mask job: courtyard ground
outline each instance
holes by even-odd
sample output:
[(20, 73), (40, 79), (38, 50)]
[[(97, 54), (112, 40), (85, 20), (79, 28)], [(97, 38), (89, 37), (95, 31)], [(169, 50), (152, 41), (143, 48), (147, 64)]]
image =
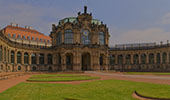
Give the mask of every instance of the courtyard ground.
[[(29, 83), (25, 81), (31, 77), (31, 75), (18, 76), (18, 77), (8, 79), (4, 80), (0, 80), (0, 92), (4, 92), (0, 94), (0, 100), (20, 100), (19, 97), (15, 97), (12, 99), (4, 99), (7, 94), (9, 95), (7, 96), (11, 96), (17, 93), (18, 94), (17, 90), (21, 93), (25, 91), (29, 93), (26, 95), (32, 95), (34, 94), (30, 94), (27, 90), (24, 90), (29, 87), (36, 88), (40, 89), (41, 86), (45, 86), (48, 87), (55, 86), (50, 90), (49, 88), (49, 91), (54, 91), (55, 88), (55, 92), (59, 93), (60, 92), (69, 94), (71, 99), (69, 100), (94, 100), (94, 98), (91, 94), (92, 98), (83, 99), (81, 98), (85, 98), (85, 95), (81, 93), (83, 93), (85, 88), (90, 89), (89, 87), (91, 87), (93, 91), (97, 91), (97, 89), (99, 93), (93, 94), (99, 96), (96, 100), (102, 100), (103, 97), (100, 97), (100, 93), (103, 93), (111, 97), (104, 99), (107, 100), (121, 100), (119, 99), (117, 99), (110, 94), (106, 93), (109, 91), (114, 93), (122, 91), (126, 91), (125, 92), (129, 91), (129, 93), (120, 93), (120, 96), (128, 96), (130, 95), (131, 97), (126, 97), (121, 99), (122, 100), (126, 100), (128, 98), (127, 100), (135, 100), (130, 94), (134, 94), (133, 93), (136, 88), (138, 92), (147, 96), (147, 93), (149, 94), (148, 96), (150, 96), (155, 97), (156, 95), (160, 97), (162, 97), (157, 94), (153, 93), (155, 91), (161, 91), (162, 89), (164, 95), (161, 96), (164, 97), (170, 97), (166, 95), (170, 95), (168, 92), (170, 91), (170, 85), (169, 87), (170, 81), (170, 75), (163, 76), (161, 75), (129, 75), (121, 73), (115, 73), (97, 72), (89, 71), (79, 75), (87, 75), (95, 77), (100, 77), (100, 79), (90, 80), (73, 81), (65, 82), (54, 82), (34, 83)], [(49, 83), (65, 83), (62, 85), (60, 84), (56, 85), (48, 84)], [(69, 89), (76, 91), (70, 94), (68, 90), (71, 90)], [(50, 98), (46, 100), (56, 100), (57, 99), (55, 99)], [(66, 91), (57, 91), (58, 89), (60, 90), (64, 89)], [(123, 85), (128, 87), (126, 88), (122, 88)], [(73, 89), (73, 88), (80, 89), (79, 91)], [(120, 80), (129, 80), (127, 81), (118, 81)], [(169, 84), (167, 85), (158, 85), (160, 84)], [(38, 100), (45, 100), (45, 99), (42, 98)], [(116, 90), (118, 88), (116, 87), (121, 87), (120, 89)], [(99, 86), (98, 89), (94, 87)], [(52, 97), (54, 97), (54, 96), (53, 92), (51, 95), (53, 95)], [(48, 88), (42, 88), (46, 90)], [(78, 96), (74, 94), (79, 94), (79, 96)], [(112, 80), (112, 79), (116, 79), (117, 80)], [(100, 81), (100, 80), (104, 80), (105, 81)], [(145, 82), (146, 83), (141, 83), (141, 82)], [(150, 84), (150, 83), (154, 83), (155, 84)], [(61, 89), (60, 87), (64, 86)], [(78, 98), (79, 99), (74, 99), (74, 98)], [(111, 98), (115, 98), (116, 99), (111, 99)], [(36, 100), (34, 99), (29, 99), (32, 100)], [(109, 88), (111, 89), (113, 90), (109, 90)], [(90, 93), (88, 91), (88, 90), (86, 92)], [(148, 92), (144, 92), (144, 91), (148, 91)], [(65, 87), (67, 87), (68, 88), (63, 88)], [(9, 89), (6, 91), (4, 90)], [(104, 89), (101, 91), (99, 90)], [(36, 93), (35, 93), (35, 94), (39, 95)], [(25, 83), (20, 83), (23, 82)], [(104, 91), (106, 92), (101, 92)], [(22, 97), (25, 98), (27, 97)], [(61, 96), (60, 99), (62, 98)], [(121, 97), (116, 97), (119, 98)], [(65, 100), (67, 99), (62, 99)]]

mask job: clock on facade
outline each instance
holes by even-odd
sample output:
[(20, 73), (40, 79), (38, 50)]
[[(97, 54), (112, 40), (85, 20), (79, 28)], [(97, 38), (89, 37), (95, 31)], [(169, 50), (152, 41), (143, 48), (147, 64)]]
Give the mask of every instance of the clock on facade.
[(84, 30), (82, 30), (84, 36), (88, 36), (89, 35), (89, 31), (86, 29)]

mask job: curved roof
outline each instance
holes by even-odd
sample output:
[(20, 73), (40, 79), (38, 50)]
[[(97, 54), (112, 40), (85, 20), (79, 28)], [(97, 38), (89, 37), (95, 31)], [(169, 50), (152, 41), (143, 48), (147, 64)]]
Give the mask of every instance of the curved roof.
[[(60, 24), (61, 23), (65, 23), (69, 22), (73, 23), (73, 22), (77, 23), (77, 18), (75, 17), (67, 17), (65, 18), (60, 20), (59, 23)], [(97, 24), (101, 25), (101, 21), (97, 19), (92, 19), (91, 23)]]

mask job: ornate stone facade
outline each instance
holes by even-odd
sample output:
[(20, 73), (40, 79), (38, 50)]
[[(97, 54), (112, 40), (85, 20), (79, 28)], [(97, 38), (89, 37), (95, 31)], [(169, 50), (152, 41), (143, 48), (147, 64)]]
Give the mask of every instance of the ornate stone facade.
[(19, 43), (12, 41), (5, 35), (2, 30), (0, 33), (0, 72), (17, 71), (64, 71), (71, 70), (75, 71), (94, 70), (107, 70), (130, 71), (170, 71), (170, 47), (169, 43), (165, 44), (166, 45), (143, 46), (123, 48), (117, 48), (119, 47), (111, 48), (109, 46), (109, 37), (110, 37), (107, 26), (100, 21), (92, 18), (92, 14), (87, 13), (87, 7), (85, 7), (83, 13), (78, 12), (78, 17), (73, 17), (65, 18), (59, 21), (58, 25), (52, 25), (52, 31), (50, 35), (52, 42), (52, 46), (43, 46), (27, 44)]

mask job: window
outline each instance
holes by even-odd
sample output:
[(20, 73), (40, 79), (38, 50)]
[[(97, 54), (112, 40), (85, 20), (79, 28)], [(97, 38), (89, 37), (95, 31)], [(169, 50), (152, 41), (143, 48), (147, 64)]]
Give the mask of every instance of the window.
[(99, 32), (99, 43), (100, 45), (104, 45), (105, 43), (105, 39), (104, 32), (100, 31), (102, 32)]
[(113, 65), (115, 64), (115, 56), (114, 55), (110, 55), (110, 64)]
[(13, 34), (13, 38), (16, 38), (16, 34)]
[(48, 54), (48, 64), (52, 64), (52, 55), (50, 54)]
[(15, 60), (15, 56), (14, 51), (11, 51), (11, 63), (13, 63), (14, 65)]
[(41, 43), (42, 41), (42, 39), (40, 38)]
[(32, 37), (32, 40), (34, 40), (34, 37)]
[(17, 54), (17, 63), (20, 64), (21, 64), (21, 53), (19, 51)]
[(25, 36), (22, 36), (23, 39), (25, 39)]
[(28, 64), (29, 62), (29, 58), (28, 53), (24, 53), (24, 64)]
[(72, 44), (73, 42), (73, 34), (72, 30), (65, 30), (64, 35), (64, 43), (67, 44)]
[(39, 54), (39, 64), (44, 64), (44, 54)]
[(40, 40), (38, 39), (40, 38), (36, 38), (36, 41)]
[(90, 43), (90, 35), (89, 30), (85, 29), (83, 31), (82, 29), (81, 36), (81, 43), (85, 45), (91, 44)]
[(18, 66), (18, 70), (20, 71), (21, 70), (21, 66)]
[(21, 35), (18, 35), (18, 38), (21, 38)]
[(11, 36), (9, 32), (8, 34), (9, 38)]
[(32, 59), (31, 63), (34, 64), (36, 64), (36, 54), (33, 53), (31, 59), (32, 57)]
[(50, 40), (47, 40), (48, 43), (50, 43)]
[(142, 54), (141, 57), (141, 62), (142, 64), (146, 64), (146, 54)]
[[(58, 40), (56, 41), (58, 46), (60, 44), (62, 43), (62, 36), (61, 32), (59, 32), (56, 39)], [(50, 41), (49, 40), (49, 42), (50, 42)]]
[(149, 55), (149, 64), (153, 64), (154, 62), (154, 55), (155, 54), (151, 53)]
[(30, 36), (28, 36), (27, 39), (30, 40)]

